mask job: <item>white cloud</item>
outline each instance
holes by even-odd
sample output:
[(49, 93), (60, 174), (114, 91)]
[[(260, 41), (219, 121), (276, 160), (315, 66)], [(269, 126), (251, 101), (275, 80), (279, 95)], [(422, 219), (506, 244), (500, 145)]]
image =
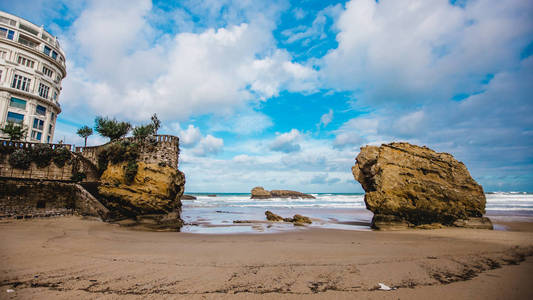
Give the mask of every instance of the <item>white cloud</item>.
[[(331, 191), (354, 192), (361, 192), (362, 190), (358, 183), (354, 180), (350, 170), (351, 166), (355, 163), (354, 159), (357, 153), (351, 150), (334, 149), (329, 141), (316, 139), (300, 133), (299, 141), (300, 151), (287, 153), (278, 151), (265, 151), (265, 146), (272, 143), (272, 139), (245, 140), (229, 147), (228, 152), (237, 149), (244, 149), (245, 153), (249, 149), (257, 149), (255, 154), (237, 154), (231, 159), (220, 159), (212, 157), (199, 157), (188, 155), (180, 156), (181, 168), (187, 175), (187, 183), (186, 190), (191, 191), (201, 191), (232, 192), (239, 191), (246, 192), (255, 186), (262, 185), (269, 189), (292, 189), (306, 192)], [(318, 177), (327, 174), (320, 182)], [(314, 178), (315, 183), (310, 185)]]
[(296, 129), (292, 129), (290, 132), (279, 134), (271, 144), (270, 149), (274, 151), (277, 151), (286, 153), (297, 152), (301, 150), (301, 146), (297, 143), (301, 138), (301, 133)]
[(236, 112), (232, 115), (228, 116), (220, 116), (213, 118), (209, 121), (209, 127), (213, 132), (224, 131), (234, 133), (240, 135), (247, 135), (260, 133), (273, 125), (272, 121), (267, 115), (248, 108)]
[(191, 155), (201, 157), (211, 155), (215, 155), (222, 151), (224, 144), (223, 139), (215, 137), (209, 134), (203, 136), (199, 128), (191, 124), (190, 123), (186, 129), (182, 129), (179, 123), (174, 123), (168, 128), (162, 128), (178, 136), (180, 140), (180, 146), (182, 150), (182, 154), (189, 160)]
[(376, 1), (372, 0), (352, 0), (346, 4), (346, 8), (336, 22), (338, 47), (327, 54), (320, 63), (323, 77), (327, 85), (338, 89), (356, 91), (359, 104), (374, 105), (402, 102), (406, 105), (410, 103), (421, 103), (450, 98), (459, 93), (471, 93), (479, 91), (487, 74), (515, 67), (519, 64), (519, 52), (530, 41), (529, 37), (533, 34), (533, 21), (526, 12), (531, 12), (533, 8), (532, 2), (516, 0), (494, 2), (489, 0), (468, 1), (464, 8), (450, 4), (447, 0)]
[[(103, 113), (132, 120), (145, 120), (155, 111), (164, 120), (184, 120), (194, 115), (213, 114), (228, 116), (245, 108), (249, 104), (277, 96), (282, 89), (294, 92), (311, 92), (315, 90), (316, 71), (309, 67), (293, 62), (289, 52), (276, 48), (268, 22), (261, 18), (254, 19), (250, 22), (218, 28), (210, 28), (197, 33), (179, 33), (174, 36), (168, 35), (157, 36), (155, 30), (148, 21), (151, 14), (151, 2), (139, 0), (137, 4), (114, 2), (109, 5), (104, 1), (95, 1), (83, 12), (65, 36), (65, 47), (69, 53), (69, 77), (64, 83), (64, 92), (60, 99), (65, 102), (64, 111), (69, 114), (80, 107), (98, 114)], [(80, 95), (79, 90), (88, 91)]]
[(220, 152), (224, 146), (223, 139), (214, 137), (214, 136), (208, 134), (206, 137), (202, 138), (196, 147), (192, 149), (193, 154), (200, 156), (214, 155)]
[(327, 127), (328, 124), (332, 121), (333, 117), (333, 111), (331, 108), (328, 113), (324, 114), (321, 116), (319, 124), (317, 124), (317, 128), (320, 128), (320, 126)]
[(375, 143), (383, 139), (378, 134), (378, 129), (380, 125), (379, 117), (373, 116), (367, 116), (365, 117), (360, 117), (352, 119), (346, 122), (338, 129), (332, 132), (336, 135), (333, 144), (333, 148), (342, 149), (346, 147), (351, 147), (353, 150), (367, 143)]
[[(327, 28), (328, 19), (333, 19), (337, 18), (342, 11), (342, 4), (337, 4), (335, 5), (331, 5), (325, 8), (317, 13), (315, 18), (310, 26), (306, 26), (300, 25), (290, 29), (283, 30), (281, 34), (287, 38), (285, 43), (294, 43), (298, 41), (301, 41), (303, 45), (308, 45), (310, 41), (315, 39), (322, 40), (326, 38), (327, 36), (326, 32)], [(296, 8), (293, 13), (298, 16)]]
[(180, 145), (186, 148), (192, 147), (197, 145), (196, 144), (202, 139), (202, 137), (201, 133), (199, 129), (193, 125), (189, 125), (186, 130), (182, 130), (180, 129), (178, 123), (178, 135), (180, 138)]

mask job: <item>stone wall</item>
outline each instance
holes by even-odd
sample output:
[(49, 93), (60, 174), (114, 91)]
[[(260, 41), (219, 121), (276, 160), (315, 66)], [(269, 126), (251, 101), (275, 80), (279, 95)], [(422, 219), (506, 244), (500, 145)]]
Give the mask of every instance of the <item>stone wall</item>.
[(77, 213), (83, 215), (99, 217), (105, 220), (109, 211), (96, 199), (82, 187), (75, 183), (21, 179), (0, 179), (0, 218), (17, 218), (44, 217), (58, 215), (63, 215)]
[[(155, 135), (153, 141), (142, 142), (138, 139), (131, 137), (121, 139), (133, 142), (138, 142), (141, 146), (139, 161), (149, 164), (158, 164), (163, 163), (174, 168), (178, 169), (179, 143), (179, 138), (171, 135)], [(98, 155), (105, 146), (110, 143), (98, 146), (84, 147), (75, 147), (74, 152), (84, 157), (96, 166), (98, 165)]]
[[(94, 181), (98, 180), (98, 177), (96, 169), (87, 159), (75, 153), (72, 153), (71, 161), (67, 162), (63, 167), (58, 167), (55, 163), (51, 162), (47, 167), (39, 168), (36, 164), (32, 162), (27, 170), (13, 168), (9, 163), (10, 154), (6, 153), (0, 153), (0, 177), (10, 178), (29, 179), (57, 180), (60, 181), (72, 181), (73, 173), (78, 173), (83, 172), (86, 176), (85, 181)], [(15, 142), (3, 140), (0, 142), (0, 146), (5, 150), (6, 148), (17, 149), (29, 149), (40, 143), (20, 142)], [(60, 147), (65, 147), (70, 150), (72, 145), (54, 144), (47, 144), (53, 149)]]

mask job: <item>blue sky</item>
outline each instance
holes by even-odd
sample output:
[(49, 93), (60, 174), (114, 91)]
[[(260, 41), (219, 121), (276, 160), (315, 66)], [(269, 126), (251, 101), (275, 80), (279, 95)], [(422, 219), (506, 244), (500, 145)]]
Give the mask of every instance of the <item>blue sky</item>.
[[(199, 1), (164, 1), (130, 0), (102, 1), (21, 0), (0, 2), (0, 9), (40, 24), (59, 38), (67, 56), (68, 73), (60, 99), (63, 111), (58, 120), (55, 139), (82, 145), (74, 131), (82, 125), (92, 125), (95, 116), (102, 115), (142, 124), (155, 112), (163, 121), (162, 133), (178, 135), (181, 140), (180, 168), (187, 176), (187, 192), (246, 192), (258, 184), (270, 189), (284, 188), (313, 192), (362, 192), (349, 171), (361, 146), (396, 141), (407, 141), (452, 154), (467, 165), (473, 177), (488, 191), (533, 191), (533, 20), (533, 2), (518, 0), (499, 1), (485, 0), (453, 1), (442, 0), (258, 1), (205, 0)], [(104, 143), (105, 139), (92, 135), (89, 144)]]

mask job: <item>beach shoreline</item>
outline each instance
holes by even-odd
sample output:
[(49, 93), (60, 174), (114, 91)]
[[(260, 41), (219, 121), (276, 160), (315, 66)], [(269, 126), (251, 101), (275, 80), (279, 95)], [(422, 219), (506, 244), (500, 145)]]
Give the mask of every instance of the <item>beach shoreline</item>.
[[(244, 299), (303, 298), (332, 298), (347, 299), (358, 297), (369, 299), (425, 299), (437, 292), (445, 298), (495, 299), (505, 296), (509, 299), (526, 299), (532, 296), (528, 284), (522, 285), (533, 269), (533, 222), (499, 222), (507, 231), (478, 230), (455, 228), (432, 230), (411, 230), (392, 232), (342, 230), (313, 228), (269, 234), (205, 234), (134, 231), (115, 225), (73, 216), (43, 219), (23, 220), (3, 220), (0, 224), (0, 256), (2, 260), (0, 280), (2, 299), (73, 299), (135, 299), (188, 298), (199, 299), (240, 298)], [(396, 289), (392, 291), (376, 290), (380, 282)]]

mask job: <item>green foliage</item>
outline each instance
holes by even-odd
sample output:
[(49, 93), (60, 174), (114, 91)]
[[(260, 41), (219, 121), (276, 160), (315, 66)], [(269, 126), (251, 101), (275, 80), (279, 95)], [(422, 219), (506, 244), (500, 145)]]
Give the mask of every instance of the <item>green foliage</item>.
[(71, 154), (69, 150), (65, 147), (60, 147), (55, 149), (54, 148), (54, 152), (53, 161), (56, 166), (60, 168), (64, 167), (65, 163), (67, 163), (71, 158)]
[(0, 130), (3, 133), (8, 135), (10, 140), (22, 140), (26, 138), (27, 132), (27, 128), (21, 125), (13, 123), (14, 122), (9, 122), (3, 127), (5, 128), (0, 128)]
[(14, 150), (12, 147), (3, 147), (2, 153), (11, 154), (9, 158), (9, 162), (12, 167), (20, 169), (28, 169), (31, 162), (34, 162), (38, 168), (44, 168), (49, 166), (52, 161), (56, 164), (57, 167), (62, 168), (71, 158), (71, 153), (67, 148), (63, 147), (53, 149), (47, 144), (35, 144), (33, 148), (26, 148)]
[(51, 162), (54, 155), (54, 150), (47, 144), (35, 144), (34, 146), (29, 152), (31, 159), (38, 166), (36, 167), (43, 168), (49, 166)]
[(26, 170), (29, 169), (31, 162), (32, 159), (28, 151), (24, 149), (18, 149), (11, 153), (11, 154), (8, 160), (10, 165), (14, 168)]
[(138, 166), (136, 162), (137, 161), (128, 161), (127, 165), (125, 167), (125, 180), (127, 184), (131, 184), (133, 182), (138, 170)]
[(158, 129), (160, 128), (161, 122), (158, 118), (156, 113), (154, 113), (151, 118), (151, 124), (153, 128), (153, 134), (157, 134)]
[(81, 137), (84, 138), (85, 144), (85, 148), (87, 145), (87, 139), (91, 134), (92, 136), (93, 132), (92, 128), (89, 127), (85, 125), (77, 130), (77, 134)]
[(136, 143), (132, 143), (128, 141), (122, 141), (120, 142), (113, 143), (107, 146), (105, 150), (107, 153), (108, 159), (111, 163), (116, 164), (122, 162), (128, 161), (135, 160), (139, 157), (140, 151), (140, 146)]
[(152, 123), (147, 125), (144, 125), (138, 126), (133, 129), (133, 135), (135, 138), (139, 138), (143, 139), (155, 133), (155, 129)]
[(102, 175), (106, 169), (108, 165), (109, 161), (108, 155), (106, 149), (103, 149), (98, 155), (98, 167), (97, 165), (99, 175)]
[(95, 129), (101, 136), (110, 138), (111, 142), (112, 141), (119, 139), (125, 136), (131, 129), (131, 124), (127, 122), (119, 122), (115, 119), (111, 119), (105, 118), (99, 116), (95, 120)]
[(0, 161), (3, 161), (7, 155), (11, 154), (15, 149), (12, 147), (8, 145), (4, 145), (4, 143), (1, 143), (0, 146)]
[(138, 167), (136, 162), (140, 154), (140, 148), (139, 144), (126, 141), (120, 141), (109, 144), (98, 154), (98, 171), (100, 175), (106, 170), (108, 163), (116, 164), (124, 162), (128, 162), (125, 168), (125, 179), (128, 184), (132, 182), (136, 175)]

